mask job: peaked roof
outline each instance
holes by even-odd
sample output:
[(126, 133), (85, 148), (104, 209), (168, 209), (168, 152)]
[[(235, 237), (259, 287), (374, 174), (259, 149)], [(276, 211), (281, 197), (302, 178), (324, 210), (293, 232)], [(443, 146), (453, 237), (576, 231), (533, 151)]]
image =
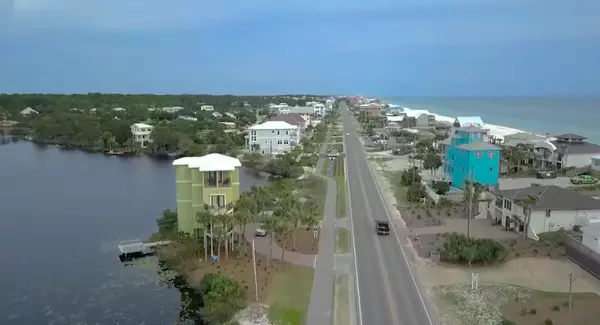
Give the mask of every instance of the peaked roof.
[(235, 170), (236, 167), (241, 167), (241, 163), (239, 159), (216, 153), (212, 153), (207, 155), (199, 157), (184, 157), (173, 161), (172, 166), (183, 166), (187, 165), (189, 168), (197, 168), (201, 171), (228, 171)]
[(282, 121), (268, 121), (263, 123), (254, 125), (248, 128), (251, 130), (280, 130), (293, 129), (297, 129), (297, 126), (289, 124), (289, 123)]
[(287, 124), (298, 125), (302, 125), (306, 122), (305, 121), (300, 114), (296, 113), (290, 113), (286, 114), (280, 114), (273, 117), (268, 121), (281, 121), (289, 123)]
[(537, 202), (532, 208), (534, 210), (600, 210), (600, 200), (595, 199), (590, 196), (582, 194), (573, 190), (553, 185), (547, 186), (534, 186), (520, 189), (502, 190), (494, 192), (495, 195), (500, 196), (518, 202), (526, 201), (531, 198), (536, 198)]

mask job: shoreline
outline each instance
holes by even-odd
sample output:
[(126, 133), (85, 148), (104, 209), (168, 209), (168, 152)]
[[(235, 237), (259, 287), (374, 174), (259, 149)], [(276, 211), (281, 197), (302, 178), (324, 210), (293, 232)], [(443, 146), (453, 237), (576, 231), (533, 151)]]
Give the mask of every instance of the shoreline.
[[(482, 128), (490, 130), (490, 134), (497, 138), (504, 139), (505, 136), (517, 133), (527, 133), (544, 137), (548, 135), (536, 134), (536, 133), (523, 130), (500, 125), (492, 124), (484, 122)], [(435, 116), (436, 121), (444, 122), (452, 124), (455, 121), (456, 117), (445, 116), (430, 111), (426, 109), (411, 109), (410, 107), (398, 105), (393, 103), (387, 103), (390, 107), (397, 108), (401, 108), (403, 112), (420, 112), (431, 115)]]

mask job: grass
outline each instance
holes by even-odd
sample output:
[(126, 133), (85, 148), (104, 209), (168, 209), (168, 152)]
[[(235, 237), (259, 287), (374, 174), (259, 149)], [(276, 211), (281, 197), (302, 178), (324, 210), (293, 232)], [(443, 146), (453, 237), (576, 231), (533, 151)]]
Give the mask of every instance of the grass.
[(389, 183), (392, 188), (394, 193), (394, 197), (396, 198), (396, 205), (401, 206), (408, 203), (407, 198), (407, 188), (401, 184), (401, 176), (404, 171), (384, 171), (384, 174), (388, 180)]
[(325, 160), (322, 166), (321, 174), (325, 176), (327, 173), (327, 171), (329, 167), (330, 161), (329, 159), (325, 159)]
[(340, 158), (335, 160), (335, 165), (334, 178), (336, 182), (337, 189), (336, 210), (336, 218), (344, 218), (347, 212), (346, 207), (346, 188), (345, 171), (344, 160)]
[(294, 266), (288, 266), (288, 269), (280, 273), (275, 276), (265, 302), (270, 306), (269, 311), (269, 319), (272, 324), (295, 325), (304, 325), (312, 286), (314, 270), (313, 268)]
[(340, 254), (347, 253), (348, 254), (350, 241), (349, 230), (345, 228), (339, 228), (337, 229), (336, 230), (336, 253)]
[(334, 292), (334, 325), (346, 325), (350, 324), (350, 320), (349, 301), (349, 290), (348, 275), (339, 275), (336, 276)]
[(310, 176), (299, 180), (295, 179), (291, 180), (284, 180), (284, 183), (292, 189), (297, 191), (297, 196), (305, 198), (308, 200), (316, 203), (318, 207), (318, 211), (322, 211), (318, 218), (322, 218), (322, 213), (324, 210), (326, 193), (327, 189), (327, 181), (321, 177), (315, 176)]

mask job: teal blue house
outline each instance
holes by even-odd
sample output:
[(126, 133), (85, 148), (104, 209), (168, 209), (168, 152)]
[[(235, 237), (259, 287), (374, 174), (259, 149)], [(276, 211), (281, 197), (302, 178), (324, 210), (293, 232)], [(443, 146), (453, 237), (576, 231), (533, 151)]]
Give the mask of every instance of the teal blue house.
[(451, 142), (445, 147), (445, 152), (443, 168), (448, 180), (453, 187), (461, 189), (464, 188), (465, 182), (471, 180), (493, 189), (498, 188), (498, 180), (500, 172), (500, 162), (501, 148), (488, 142), (487, 130), (472, 126), (465, 127), (454, 128), (449, 140)]

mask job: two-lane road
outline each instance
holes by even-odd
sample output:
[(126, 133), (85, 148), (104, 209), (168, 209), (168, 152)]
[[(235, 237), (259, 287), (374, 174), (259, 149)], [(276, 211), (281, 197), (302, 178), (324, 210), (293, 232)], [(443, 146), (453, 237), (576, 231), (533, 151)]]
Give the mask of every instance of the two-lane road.
[(349, 211), (352, 224), (357, 273), (359, 325), (430, 325), (432, 322), (408, 265), (400, 244), (393, 231), (388, 237), (377, 236), (374, 227), (374, 220), (389, 220), (385, 205), (370, 171), (365, 155), (350, 114), (342, 104), (342, 116), (345, 133), (350, 133), (345, 137), (346, 167), (348, 178)]

